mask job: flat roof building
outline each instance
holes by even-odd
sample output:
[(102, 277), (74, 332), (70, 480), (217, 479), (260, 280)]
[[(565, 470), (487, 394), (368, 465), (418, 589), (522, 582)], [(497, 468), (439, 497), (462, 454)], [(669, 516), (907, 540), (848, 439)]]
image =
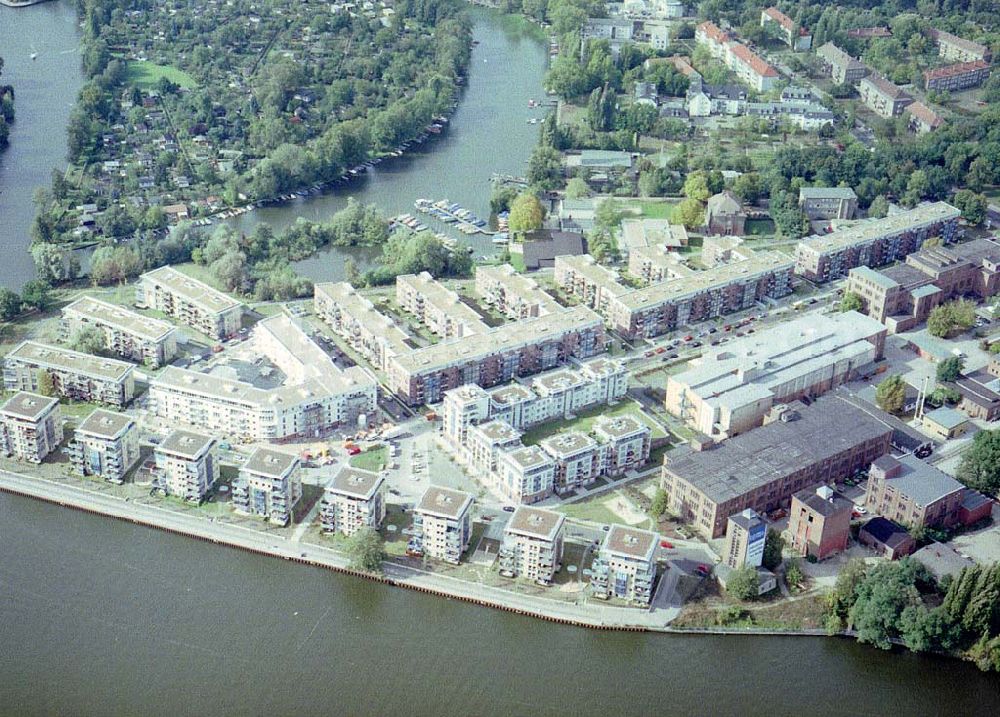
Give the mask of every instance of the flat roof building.
[(598, 416), (593, 425), (593, 433), (601, 444), (603, 473), (610, 476), (619, 476), (630, 470), (635, 470), (647, 462), (650, 456), (652, 429), (634, 415), (625, 414), (616, 416)]
[(108, 404), (122, 408), (132, 401), (135, 392), (134, 365), (122, 361), (104, 358), (34, 341), (23, 341), (4, 358), (3, 372), (5, 389), (9, 391), (39, 391), (39, 375), (44, 371), (49, 374), (55, 394), (66, 399)]
[(341, 370), (303, 330), (295, 320), (281, 314), (257, 323), (254, 332), (255, 348), (277, 365), (286, 376), (286, 383), (274, 388), (260, 388), (247, 381), (170, 366), (150, 381), (149, 397), (151, 410), (164, 419), (231, 436), (240, 441), (259, 441), (276, 440), (293, 436), (316, 436), (332, 428), (357, 422), (361, 417), (374, 415), (377, 405), (377, 380), (367, 371), (357, 366)]
[(257, 447), (242, 465), (232, 487), (232, 506), (237, 512), (262, 517), (278, 525), (287, 525), (291, 522), (294, 509), (302, 496), (302, 487), (300, 471), (301, 463), (298, 456), (266, 447)]
[(545, 499), (552, 495), (555, 477), (556, 463), (549, 455), (538, 446), (527, 446), (520, 445), (499, 451), (495, 475), (495, 487), (500, 495), (510, 502), (517, 504), (532, 504)]
[(810, 220), (823, 219), (831, 220), (836, 219), (844, 220), (853, 219), (857, 209), (857, 196), (853, 189), (846, 187), (801, 187), (799, 193), (799, 206)]
[(106, 349), (126, 359), (146, 364), (151, 368), (157, 368), (171, 361), (177, 354), (176, 329), (168, 323), (130, 310), (93, 297), (83, 296), (62, 309), (62, 327), (65, 338), (70, 338), (83, 328), (92, 326), (98, 328), (104, 335)]
[(349, 467), (344, 467), (334, 478), (325, 490), (321, 512), (322, 531), (329, 533), (338, 532), (349, 537), (362, 528), (367, 527), (377, 530), (382, 526), (386, 515), (386, 502), (385, 497), (386, 487), (385, 478), (381, 474)]
[(561, 310), (561, 306), (533, 279), (517, 272), (509, 263), (500, 265), (481, 265), (476, 267), (475, 281), (476, 291), (486, 305), (490, 306), (509, 318), (514, 320), (546, 315)]
[(154, 447), (153, 486), (167, 496), (174, 496), (190, 502), (201, 503), (218, 480), (219, 474), (219, 467), (217, 455), (217, 443), (214, 437), (190, 431), (177, 429), (173, 431), (159, 444)]
[(77, 427), (69, 447), (69, 455), (74, 471), (80, 475), (101, 477), (110, 482), (122, 483), (127, 473), (138, 461), (140, 457), (138, 430), (134, 419), (128, 415), (97, 408)]
[(852, 268), (860, 266), (879, 266), (899, 260), (921, 248), (925, 240), (933, 236), (940, 236), (943, 244), (949, 244), (955, 237), (960, 211), (945, 202), (934, 202), (879, 219), (873, 219), (824, 235), (814, 235), (799, 242), (796, 249), (796, 272), (812, 281), (824, 282), (846, 275)]
[(579, 431), (566, 431), (543, 439), (538, 445), (555, 461), (554, 491), (562, 495), (574, 492), (579, 488), (592, 485), (603, 472), (603, 453), (597, 441), (589, 435)]
[(28, 392), (20, 391), (6, 401), (0, 409), (0, 450), (7, 456), (34, 463), (39, 463), (50, 453), (58, 448), (63, 438), (63, 431), (58, 400)]
[(882, 357), (886, 330), (879, 322), (855, 312), (825, 316), (805, 316), (712, 349), (693, 362), (687, 371), (667, 377), (665, 409), (702, 433), (718, 440), (747, 431), (761, 424), (773, 405), (819, 395), (874, 369), (874, 363)]
[(658, 542), (658, 534), (616, 524), (611, 526), (592, 565), (591, 590), (595, 597), (606, 599), (614, 597), (635, 605), (646, 606), (651, 602), (656, 574), (655, 550)]
[(517, 508), (505, 527), (499, 554), (500, 573), (508, 577), (521, 577), (545, 585), (550, 585), (555, 574), (560, 568), (563, 555), (563, 528), (565, 516), (557, 512), (522, 505)]
[(938, 469), (912, 455), (896, 458), (887, 455), (876, 460), (870, 468), (865, 501), (867, 508), (875, 513), (907, 525), (949, 528), (957, 524), (959, 520), (959, 512), (965, 492), (964, 486)]
[(725, 545), (723, 551), (723, 563), (734, 570), (749, 566), (755, 568), (762, 565), (763, 556), (767, 530), (767, 522), (755, 510), (747, 509), (737, 514), (729, 516), (725, 534)]
[(426, 556), (455, 564), (459, 564), (462, 554), (468, 549), (471, 536), (471, 510), (474, 496), (465, 492), (431, 485), (424, 493), (414, 509), (414, 527), (418, 531), (421, 549)]
[(142, 275), (136, 286), (136, 306), (164, 312), (213, 339), (222, 339), (237, 333), (240, 328), (243, 304), (208, 285), (184, 274), (170, 266), (164, 266)]
[(761, 513), (789, 506), (792, 494), (853, 474), (889, 451), (892, 428), (871, 414), (854, 406), (835, 392), (814, 400), (811, 405), (790, 404), (778, 420), (723, 442), (706, 451), (673, 452), (665, 458), (661, 485), (667, 495), (669, 509), (709, 539), (722, 537), (728, 517), (749, 508)]
[(432, 332), (444, 338), (456, 338), (485, 333), (490, 329), (473, 308), (463, 302), (459, 294), (433, 279), (430, 273), (425, 271), (418, 274), (401, 275), (396, 277), (396, 300), (401, 308), (412, 314)]
[(390, 360), (397, 355), (409, 353), (416, 348), (409, 335), (390, 319), (376, 309), (371, 301), (363, 296), (347, 282), (317, 283), (314, 287), (314, 304), (317, 315), (378, 370), (387, 371)]

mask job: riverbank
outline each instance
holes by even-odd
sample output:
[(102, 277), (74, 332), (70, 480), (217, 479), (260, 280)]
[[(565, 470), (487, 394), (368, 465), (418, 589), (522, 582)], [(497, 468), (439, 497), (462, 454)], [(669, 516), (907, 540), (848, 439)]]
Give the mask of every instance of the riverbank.
[(48, 0), (0, 0), (0, 5), (13, 8), (20, 8), (38, 4), (50, 1)]

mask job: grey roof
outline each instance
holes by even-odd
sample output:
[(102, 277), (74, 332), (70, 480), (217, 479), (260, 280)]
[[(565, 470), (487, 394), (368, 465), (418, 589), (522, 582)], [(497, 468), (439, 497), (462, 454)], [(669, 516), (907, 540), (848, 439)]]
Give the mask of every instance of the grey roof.
[(876, 516), (869, 521), (860, 529), (872, 536), (875, 540), (888, 546), (893, 549), (906, 541), (911, 539), (907, 530), (902, 526), (889, 519), (880, 516)]
[(430, 486), (424, 493), (415, 509), (417, 512), (450, 519), (456, 519), (462, 516), (472, 504), (473, 496), (466, 492), (434, 486)]
[(664, 466), (667, 471), (690, 483), (715, 503), (722, 503), (738, 497), (780, 478), (874, 438), (891, 435), (892, 428), (843, 399), (837, 391), (815, 400), (808, 408), (796, 403), (798, 418), (788, 422), (778, 421), (729, 439), (711, 449), (668, 459)]
[(563, 514), (548, 510), (521, 505), (516, 510), (506, 526), (505, 531), (538, 539), (555, 540), (566, 518)]
[(13, 396), (0, 408), (0, 412), (17, 418), (35, 420), (59, 402), (55, 399), (36, 394), (22, 391)]
[(652, 559), (658, 537), (656, 533), (615, 524), (606, 535), (601, 551), (636, 559), (650, 561)]
[(124, 414), (103, 409), (96, 409), (77, 427), (76, 433), (83, 433), (102, 438), (115, 439), (135, 423), (132, 417)]
[(964, 568), (976, 565), (971, 559), (963, 556), (949, 546), (936, 542), (932, 543), (912, 553), (911, 557), (923, 564), (934, 577), (939, 580), (946, 576), (957, 576)]
[(800, 199), (856, 199), (856, 193), (849, 187), (802, 187), (800, 190)]
[(831, 498), (827, 499), (818, 494), (817, 490), (813, 489), (805, 489), (794, 494), (794, 497), (807, 506), (813, 511), (825, 517), (829, 517), (839, 513), (850, 512), (853, 508), (853, 503), (840, 493), (832, 492)]
[(261, 446), (255, 449), (242, 466), (244, 470), (261, 475), (271, 477), (282, 477), (299, 463), (298, 457), (285, 452)]
[(748, 531), (752, 528), (765, 522), (763, 518), (752, 509), (748, 509), (742, 512), (729, 516), (728, 520), (742, 528), (744, 531)]
[(155, 451), (169, 453), (191, 459), (197, 458), (210, 449), (215, 441), (214, 437), (190, 431), (178, 429), (169, 434), (157, 447)]
[(919, 505), (925, 507), (949, 495), (964, 490), (962, 484), (933, 466), (912, 455), (906, 455), (894, 460), (901, 466), (899, 473), (892, 477), (886, 479), (886, 483), (891, 486), (899, 493), (907, 497)]
[(550, 266), (556, 256), (565, 255), (580, 255), (586, 253), (586, 247), (583, 235), (579, 233), (552, 231), (549, 240), (527, 241), (523, 244), (523, 254), (525, 266), (530, 269), (545, 265)]
[(953, 408), (947, 407), (941, 407), (925, 414), (925, 419), (929, 420), (947, 429), (955, 428), (968, 421), (968, 416)]
[(384, 477), (377, 473), (345, 466), (334, 478), (328, 489), (332, 492), (354, 498), (368, 500), (376, 493), (384, 482)]

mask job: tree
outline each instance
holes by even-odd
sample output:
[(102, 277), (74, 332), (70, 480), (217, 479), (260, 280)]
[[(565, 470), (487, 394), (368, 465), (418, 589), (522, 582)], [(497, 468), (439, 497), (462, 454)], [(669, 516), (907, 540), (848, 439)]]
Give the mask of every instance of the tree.
[(649, 513), (653, 518), (658, 519), (666, 513), (668, 508), (668, 498), (666, 492), (661, 488), (657, 488), (649, 509)]
[(70, 342), (70, 348), (76, 351), (83, 353), (98, 355), (102, 354), (107, 347), (107, 338), (103, 330), (94, 325), (90, 325), (79, 328), (72, 336)]
[(57, 397), (57, 392), (52, 374), (46, 369), (39, 369), (37, 376), (37, 392), (42, 395), (48, 397)]
[(901, 376), (897, 375), (892, 375), (883, 380), (876, 388), (876, 403), (883, 410), (892, 414), (897, 414), (902, 411), (906, 398), (906, 384)]
[(599, 204), (596, 208), (594, 217), (596, 225), (602, 228), (612, 232), (620, 226), (624, 213), (620, 203), (614, 199), (606, 199)]
[(927, 322), (928, 332), (933, 336), (944, 338), (961, 331), (971, 328), (975, 322), (975, 303), (961, 298), (960, 300), (938, 305), (930, 312)]
[(827, 597), (828, 604), (831, 616), (836, 620), (839, 629), (847, 618), (850, 610), (854, 604), (857, 596), (857, 589), (867, 575), (868, 568), (863, 558), (852, 558), (838, 574), (833, 588)]
[(966, 485), (982, 492), (996, 496), (1000, 494), (1000, 429), (982, 430), (974, 437), (972, 447), (964, 452), (956, 477)]
[(685, 197), (696, 200), (700, 202), (705, 202), (712, 194), (708, 184), (708, 173), (702, 170), (698, 170), (688, 175), (684, 183), (682, 191)]
[(887, 216), (889, 207), (889, 203), (885, 196), (879, 195), (872, 200), (868, 210), (868, 216), (871, 218), (883, 218)]
[(985, 196), (971, 191), (967, 189), (961, 189), (955, 193), (953, 200), (954, 206), (960, 210), (962, 214), (962, 218), (969, 224), (975, 226), (981, 224), (986, 217), (987, 205), (987, 200)]
[(750, 566), (747, 566), (734, 570), (730, 574), (726, 586), (726, 591), (728, 595), (742, 601), (748, 601), (755, 600), (759, 595), (759, 576), (756, 568)]
[(573, 177), (567, 184), (565, 192), (568, 199), (577, 199), (589, 197), (590, 193), (590, 189), (585, 180), (579, 177)]
[(798, 561), (793, 559), (789, 563), (785, 571), (785, 583), (791, 588), (796, 588), (800, 586), (805, 579)]
[(941, 406), (946, 404), (951, 405), (957, 404), (961, 399), (961, 394), (956, 390), (952, 388), (944, 386), (938, 386), (926, 397), (926, 401), (933, 406)]
[(767, 531), (764, 548), (763, 559), (763, 566), (772, 571), (782, 563), (782, 554), (785, 544), (784, 539), (778, 531), (772, 529)]
[(44, 311), (51, 305), (50, 288), (48, 283), (39, 279), (34, 279), (25, 283), (22, 289), (22, 300), (25, 306), (36, 309), (40, 311)]
[(370, 572), (381, 572), (383, 562), (388, 557), (384, 547), (383, 540), (375, 529), (367, 526), (360, 529), (347, 540), (346, 552), (350, 561), (351, 568)]
[(941, 361), (936, 368), (936, 377), (938, 382), (952, 382), (960, 377), (964, 366), (964, 360), (960, 357), (954, 356)]
[(22, 305), (21, 297), (14, 291), (6, 287), (0, 287), (0, 320), (5, 321), (9, 321), (14, 318), (20, 313)]
[(517, 196), (511, 205), (508, 223), (511, 231), (521, 233), (541, 229), (544, 219), (544, 210), (541, 203), (535, 195), (528, 192), (524, 192)]
[(671, 217), (674, 221), (683, 225), (690, 230), (696, 229), (705, 223), (705, 206), (703, 202), (692, 198), (686, 198), (674, 207)]
[(903, 623), (902, 615), (909, 608), (913, 610), (923, 607), (917, 584), (929, 584), (931, 579), (925, 568), (918, 562), (905, 558), (900, 561), (879, 564), (872, 569), (857, 587), (856, 592), (857, 598), (849, 613), (849, 622), (857, 634), (859, 642), (872, 644), (882, 649), (889, 649), (892, 645), (892, 640), (899, 637)]
[(862, 311), (864, 308), (864, 304), (861, 296), (854, 292), (846, 292), (843, 297), (839, 305), (839, 312), (858, 311)]

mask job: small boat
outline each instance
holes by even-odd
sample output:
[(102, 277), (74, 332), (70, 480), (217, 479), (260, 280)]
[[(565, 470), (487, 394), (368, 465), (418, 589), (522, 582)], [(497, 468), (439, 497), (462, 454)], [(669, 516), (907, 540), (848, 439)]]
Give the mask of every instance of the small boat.
[(30, 55), (30, 59), (34, 61), (37, 57), (37, 53), (36, 52), (32, 52)]

